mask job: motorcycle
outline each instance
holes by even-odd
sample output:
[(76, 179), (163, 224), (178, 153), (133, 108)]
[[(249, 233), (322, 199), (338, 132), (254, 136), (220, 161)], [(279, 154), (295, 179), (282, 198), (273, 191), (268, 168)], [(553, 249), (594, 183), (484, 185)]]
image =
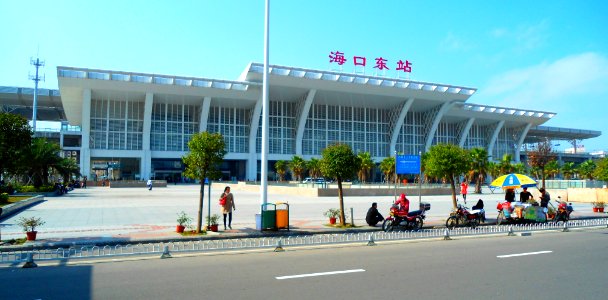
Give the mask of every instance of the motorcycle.
[(565, 201), (561, 201), (561, 197), (558, 197), (558, 205), (555, 216), (554, 221), (556, 223), (562, 222), (566, 222), (568, 221), (573, 210), (572, 206), (567, 204)]
[(469, 226), (472, 228), (476, 228), (480, 224), (482, 217), (486, 213), (482, 210), (477, 210), (469, 211), (467, 207), (460, 204), (458, 204), (457, 209), (451, 213), (446, 222), (446, 227), (450, 230), (458, 226)]
[(414, 230), (416, 231), (422, 228), (425, 217), (425, 212), (430, 210), (430, 203), (420, 203), (420, 209), (415, 211), (410, 212), (405, 215), (400, 214), (398, 205), (394, 204), (391, 206), (389, 215), (384, 221), (382, 225), (383, 231), (388, 232), (393, 230), (398, 227), (408, 230)]

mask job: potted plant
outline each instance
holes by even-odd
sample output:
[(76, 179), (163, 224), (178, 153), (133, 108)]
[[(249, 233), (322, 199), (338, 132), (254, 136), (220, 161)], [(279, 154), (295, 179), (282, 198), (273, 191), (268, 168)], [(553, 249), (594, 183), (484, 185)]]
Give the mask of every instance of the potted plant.
[(597, 201), (593, 203), (593, 212), (604, 212), (605, 203), (602, 201)]
[(550, 206), (549, 205), (547, 212), (547, 218), (550, 219), (554, 219), (556, 214), (556, 212), (554, 208)]
[(218, 222), (220, 218), (221, 217), (217, 214), (212, 214), (214, 215), (208, 216), (207, 215), (206, 220), (209, 225), (209, 229), (213, 232), (218, 232)]
[(178, 215), (177, 221), (178, 225), (176, 227), (176, 232), (179, 233), (183, 233), (185, 229), (185, 227), (189, 225), (191, 223), (192, 219), (192, 218), (187, 215), (184, 211), (181, 211)]
[(17, 225), (21, 226), (26, 233), (27, 239), (28, 241), (32, 241), (36, 240), (37, 230), (36, 232), (36, 227), (44, 225), (46, 223), (40, 217), (36, 218), (37, 217), (30, 217), (28, 218), (22, 217), (18, 220)]
[(330, 224), (332, 224), (332, 225), (336, 223), (336, 219), (338, 218), (340, 214), (340, 210), (339, 209), (331, 208), (324, 213), (325, 216), (329, 218)]

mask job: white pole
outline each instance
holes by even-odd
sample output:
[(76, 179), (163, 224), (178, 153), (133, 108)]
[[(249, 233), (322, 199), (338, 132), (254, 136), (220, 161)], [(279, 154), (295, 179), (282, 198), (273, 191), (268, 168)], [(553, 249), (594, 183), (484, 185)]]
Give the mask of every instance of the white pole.
[(36, 68), (36, 74), (34, 79), (35, 85), (34, 95), (33, 104), (33, 112), (32, 116), (33, 126), (32, 125), (34, 134), (36, 131), (37, 110), (37, 103), (38, 85), (39, 79), (38, 75), (39, 67), (40, 63), (39, 58), (36, 58), (35, 64)]
[(261, 205), (265, 205), (267, 202), (267, 175), (268, 163), (267, 159), (268, 153), (268, 135), (269, 105), (269, 98), (268, 94), (269, 90), (268, 78), (269, 62), (269, 4), (270, 0), (265, 0), (265, 13), (264, 36), (264, 62), (263, 85), (263, 95), (262, 118), (262, 125), (261, 170), (261, 197), (260, 201)]

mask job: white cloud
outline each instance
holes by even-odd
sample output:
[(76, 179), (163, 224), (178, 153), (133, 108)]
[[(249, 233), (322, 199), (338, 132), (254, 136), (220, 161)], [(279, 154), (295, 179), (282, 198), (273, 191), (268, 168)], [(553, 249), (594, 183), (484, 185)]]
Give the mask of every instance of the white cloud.
[(546, 42), (549, 35), (548, 31), (549, 27), (549, 23), (547, 20), (543, 20), (536, 24), (529, 25), (527, 24), (523, 24), (511, 29), (507, 28), (494, 28), (489, 31), (489, 35), (494, 38), (506, 42), (510, 45), (510, 49), (515, 52), (525, 52), (542, 47)]
[(497, 105), (516, 107), (528, 107), (532, 106), (538, 109), (554, 107), (556, 100), (565, 100), (575, 96), (599, 94), (608, 94), (608, 58), (597, 53), (589, 52), (565, 57), (553, 62), (547, 62), (521, 69), (512, 70), (497, 75), (490, 79), (487, 86), (481, 89), (477, 99), (492, 102)]
[(448, 32), (447, 36), (440, 42), (440, 48), (444, 50), (459, 51), (465, 51), (469, 50), (473, 48), (471, 44), (463, 38), (458, 36), (457, 36), (451, 32)]

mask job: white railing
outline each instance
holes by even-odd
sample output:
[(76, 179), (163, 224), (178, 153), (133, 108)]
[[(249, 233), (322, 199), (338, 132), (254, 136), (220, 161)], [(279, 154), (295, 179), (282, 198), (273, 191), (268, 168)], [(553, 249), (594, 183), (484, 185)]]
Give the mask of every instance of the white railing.
[(378, 241), (411, 240), (417, 239), (448, 238), (462, 236), (513, 234), (524, 232), (555, 230), (566, 231), (570, 228), (601, 227), (608, 227), (608, 219), (602, 218), (600, 219), (571, 220), (566, 223), (546, 223), (511, 225), (501, 225), (481, 226), (476, 228), (464, 227), (459, 227), (449, 230), (445, 228), (425, 229), (418, 231), (365, 232), (351, 233), (302, 235), (282, 237), (272, 237), (244, 238), (217, 240), (166, 242), (159, 243), (95, 246), (90, 246), (24, 251), (9, 251), (0, 253), (0, 263), (16, 263), (25, 262), (31, 253), (33, 260), (42, 261), (89, 258), (144, 255), (160, 255), (164, 253), (179, 253), (213, 251), (223, 251), (266, 248), (355, 243), (367, 243)]

